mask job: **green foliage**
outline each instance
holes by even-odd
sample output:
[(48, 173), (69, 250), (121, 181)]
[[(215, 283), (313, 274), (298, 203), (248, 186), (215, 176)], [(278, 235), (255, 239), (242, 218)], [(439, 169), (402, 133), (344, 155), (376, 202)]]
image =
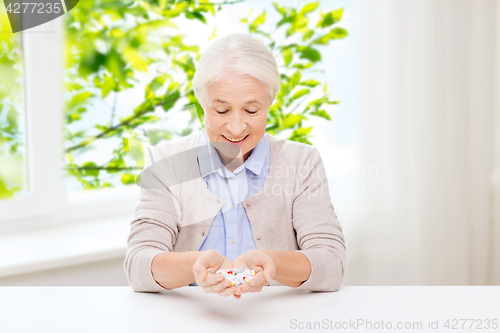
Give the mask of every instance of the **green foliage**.
[[(182, 34), (175, 25), (174, 19), (181, 16), (206, 24), (206, 15), (216, 15), (216, 8), (207, 1), (200, 3), (192, 1), (150, 1), (121, 2), (102, 0), (80, 2), (65, 18), (66, 42), (65, 57), (66, 61), (65, 82), (67, 93), (65, 115), (66, 124), (70, 125), (82, 121), (96, 99), (103, 99), (113, 93), (114, 103), (111, 109), (109, 123), (100, 123), (93, 126), (97, 131), (72, 130), (70, 126), (65, 127), (66, 159), (68, 174), (74, 177), (86, 188), (94, 188), (111, 185), (103, 179), (109, 179), (118, 173), (122, 184), (131, 184), (130, 171), (127, 167), (128, 149), (122, 135), (132, 130), (139, 125), (153, 118), (159, 107), (165, 112), (171, 110), (182, 97), (187, 97), (188, 101), (196, 101), (190, 82), (194, 74), (196, 60), (199, 56), (199, 48), (195, 45), (187, 45)], [(138, 84), (141, 73), (155, 73), (154, 78), (146, 85), (143, 102), (131, 107), (131, 113), (119, 118), (115, 111), (117, 99)], [(119, 143), (113, 151), (108, 161), (99, 165), (92, 160), (79, 165), (73, 162), (79, 156), (104, 140), (118, 140)], [(174, 79), (176, 72), (185, 78), (179, 82)], [(155, 133), (159, 138), (167, 133)], [(160, 69), (162, 63), (169, 71)]]
[[(273, 105), (271, 106), (267, 122), (267, 131), (273, 135), (290, 132), (288, 139), (295, 141), (311, 144), (310, 140), (312, 127), (304, 127), (304, 122), (309, 120), (309, 116), (320, 117), (327, 120), (332, 120), (326, 109), (326, 105), (332, 105), (340, 103), (331, 99), (328, 93), (327, 84), (324, 83), (322, 91), (318, 89), (321, 83), (311, 78), (306, 78), (307, 72), (312, 71), (322, 60), (318, 45), (327, 45), (330, 41), (347, 37), (347, 31), (340, 27), (331, 27), (341, 20), (343, 9), (336, 10), (324, 13), (320, 10), (319, 20), (315, 22), (310, 22), (311, 13), (315, 12), (319, 6), (319, 2), (313, 2), (304, 4), (298, 11), (294, 8), (288, 8), (273, 2), (274, 7), (281, 17), (280, 21), (276, 25), (273, 36), (249, 25), (249, 31), (259, 36), (264, 43), (272, 50), (273, 54), (277, 54), (282, 57), (284, 66), (280, 68), (281, 78), (281, 88)], [(251, 18), (245, 18), (241, 22), (249, 22)], [(313, 93), (321, 93), (316, 97)]]
[(24, 118), (23, 109), (24, 105), (23, 88), (22, 53), (19, 36), (11, 33), (0, 33), (0, 200), (12, 198), (16, 192), (27, 188), (27, 178), (25, 174), (26, 163), (25, 152)]
[[(122, 184), (134, 184), (133, 168), (127, 167), (129, 157), (139, 165), (144, 164), (145, 152), (139, 147), (129, 147), (124, 134), (162, 113), (181, 108), (189, 110), (191, 127), (177, 130), (182, 136), (191, 133), (198, 118), (203, 121), (203, 111), (194, 95), (191, 82), (200, 53), (198, 45), (187, 45), (182, 34), (175, 24), (175, 18), (182, 17), (193, 20), (193, 24), (205, 25), (209, 15), (215, 17), (223, 6), (211, 4), (208, 0), (196, 1), (144, 0), (130, 2), (120, 2), (109, 0), (81, 1), (65, 18), (65, 88), (65, 160), (68, 175), (78, 180), (84, 189), (90, 189), (113, 186), (110, 178), (118, 177)], [(322, 61), (320, 47), (348, 35), (345, 29), (334, 25), (342, 19), (343, 9), (323, 13), (319, 7), (319, 2), (305, 3), (300, 9), (273, 4), (280, 17), (279, 22), (269, 22), (265, 11), (240, 19), (251, 34), (264, 42), (278, 59), (282, 59), (281, 74), (281, 89), (269, 111), (267, 131), (273, 135), (284, 134), (291, 140), (309, 144), (314, 128), (305, 124), (311, 116), (331, 120), (326, 106), (339, 103), (331, 99), (326, 85), (308, 76)], [(6, 119), (7, 127), (0, 127), (0, 153), (5, 153), (5, 145), (14, 152), (21, 141), (10, 134), (17, 126), (18, 112), (3, 97), (13, 98), (17, 95), (4, 89), (16, 89), (13, 85), (9, 87), (0, 86), (0, 115)], [(131, 105), (129, 114), (117, 113), (117, 100), (139, 85), (146, 72), (152, 79), (145, 85), (143, 99), (138, 105)], [(103, 99), (111, 100), (108, 122), (82, 126), (96, 102)], [(104, 164), (89, 159), (82, 163), (75, 162), (100, 143), (108, 139), (115, 147)], [(17, 61), (3, 49), (14, 50), (13, 45), (0, 44), (1, 51), (0, 63)], [(5, 185), (0, 176), (0, 197), (11, 195), (19, 184)], [(157, 141), (171, 138), (173, 134), (166, 130), (149, 133), (149, 139)], [(311, 18), (319, 8), (319, 18), (313, 22)], [(243, 0), (221, 3), (226, 6)], [(216, 36), (215, 27), (210, 39)]]

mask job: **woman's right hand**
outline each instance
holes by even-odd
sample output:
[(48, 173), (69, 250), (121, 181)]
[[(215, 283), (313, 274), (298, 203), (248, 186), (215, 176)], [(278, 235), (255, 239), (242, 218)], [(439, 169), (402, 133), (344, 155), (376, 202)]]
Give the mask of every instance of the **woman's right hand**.
[(223, 256), (218, 252), (214, 250), (207, 250), (195, 262), (193, 266), (193, 271), (197, 285), (203, 288), (206, 293), (217, 293), (222, 296), (226, 297), (234, 294), (236, 288), (231, 285), (231, 281), (224, 278), (222, 274), (216, 274), (216, 271), (222, 269), (229, 269), (233, 268), (233, 263), (227, 258)]

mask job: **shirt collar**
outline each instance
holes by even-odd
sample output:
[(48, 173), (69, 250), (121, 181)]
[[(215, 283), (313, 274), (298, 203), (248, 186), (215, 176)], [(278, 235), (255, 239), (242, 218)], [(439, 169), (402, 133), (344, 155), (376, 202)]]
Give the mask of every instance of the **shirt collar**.
[(199, 167), (201, 176), (203, 177), (217, 171), (221, 168), (221, 163), (218, 155), (215, 151), (215, 149), (211, 143), (210, 143), (206, 134), (205, 129), (203, 129), (198, 139), (197, 144), (197, 154)]
[[(197, 144), (197, 150), (198, 162), (201, 176), (203, 177), (219, 170), (222, 168), (222, 164), (218, 155), (216, 152), (214, 147), (209, 140), (204, 128), (198, 139)], [(249, 157), (244, 163), (244, 167), (251, 171), (256, 175), (260, 175), (267, 157), (270, 155), (270, 144), (265, 133), (263, 137), (253, 149)]]
[(270, 150), (269, 143), (266, 134), (265, 134), (258, 143), (253, 149), (249, 157), (245, 162), (245, 167), (257, 175), (260, 175), (261, 172), (265, 163), (266, 158), (269, 154)]

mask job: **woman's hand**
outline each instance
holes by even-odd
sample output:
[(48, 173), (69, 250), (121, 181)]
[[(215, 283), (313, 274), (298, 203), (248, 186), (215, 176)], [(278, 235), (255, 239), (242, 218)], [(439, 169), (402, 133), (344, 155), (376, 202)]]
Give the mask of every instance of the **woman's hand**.
[(214, 250), (208, 250), (196, 260), (193, 266), (193, 271), (197, 285), (203, 288), (206, 293), (218, 293), (219, 295), (227, 297), (234, 293), (236, 288), (231, 285), (231, 281), (224, 279), (223, 274), (215, 274), (217, 270), (224, 269), (229, 269), (233, 268), (232, 261), (223, 256), (218, 252)]
[(276, 269), (273, 258), (261, 250), (255, 249), (257, 250), (252, 250), (245, 253), (236, 258), (234, 262), (234, 267), (238, 269), (242, 267), (245, 269), (253, 269), (256, 273), (253, 279), (249, 279), (249, 281), (244, 283), (237, 287), (233, 294), (235, 298), (240, 298), (242, 293), (253, 292), (258, 292), (262, 290), (263, 286), (269, 285), (272, 279), (276, 273)]

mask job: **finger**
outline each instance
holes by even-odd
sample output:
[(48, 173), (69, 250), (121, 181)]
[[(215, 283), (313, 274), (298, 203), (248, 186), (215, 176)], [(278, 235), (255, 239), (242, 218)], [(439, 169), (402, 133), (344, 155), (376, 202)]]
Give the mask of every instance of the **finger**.
[(246, 283), (243, 283), (243, 284), (235, 288), (235, 292), (233, 293), (237, 296), (240, 296), (242, 293), (242, 286)]
[(265, 276), (266, 284), (269, 284), (276, 273), (276, 268), (274, 264), (275, 263), (271, 263), (273, 264), (265, 265), (264, 270), (263, 272)]
[(205, 275), (207, 276), (205, 280), (204, 281), (200, 281), (200, 283), (197, 282), (198, 285), (202, 287), (209, 287), (217, 284), (223, 281), (224, 281), (224, 277), (220, 274), (216, 274), (208, 273)]
[(252, 286), (248, 283), (254, 279), (250, 279), (245, 282), (238, 287), (240, 289), (235, 293), (240, 294), (241, 294), (245, 293), (250, 292), (251, 287)]
[(204, 287), (205, 292), (218, 293), (219, 293), (231, 287), (231, 281), (227, 280), (224, 280), (219, 283), (206, 287)]
[(221, 283), (207, 287), (204, 287), (203, 290), (207, 293), (219, 293), (230, 287), (230, 285), (228, 285), (224, 282), (221, 282)]
[(235, 293), (236, 287), (232, 286), (228, 288), (227, 288), (220, 292), (219, 291), (219, 295), (224, 296), (222, 297), (227, 297), (233, 295)]
[(262, 290), (262, 288), (266, 283), (263, 273), (257, 273), (254, 278), (249, 280), (247, 283), (246, 293), (247, 292), (257, 292)]
[(193, 267), (193, 272), (195, 276), (196, 281), (198, 285), (201, 283), (205, 282), (205, 281), (207, 277), (207, 271), (205, 267), (204, 267), (200, 264), (195, 264)]

